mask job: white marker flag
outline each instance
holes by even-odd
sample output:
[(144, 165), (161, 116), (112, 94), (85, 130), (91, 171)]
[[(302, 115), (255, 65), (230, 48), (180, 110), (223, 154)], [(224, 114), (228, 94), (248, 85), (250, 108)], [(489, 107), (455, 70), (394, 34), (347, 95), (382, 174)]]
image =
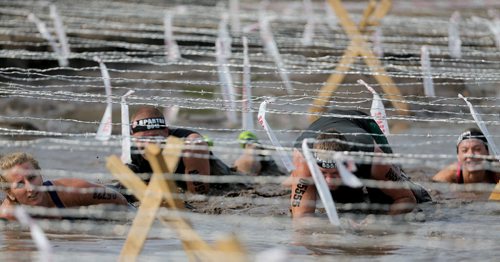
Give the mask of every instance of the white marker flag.
[(315, 18), (312, 5), (311, 0), (303, 0), (305, 15), (307, 18), (307, 22), (304, 29), (303, 34), (302, 40), (301, 40), (303, 45), (308, 46), (312, 44), (313, 36), (314, 36), (315, 24)]
[(324, 9), (326, 13), (326, 21), (329, 28), (333, 30), (337, 30), (338, 24), (337, 18), (335, 14), (327, 0), (325, 0), (324, 5)]
[(424, 94), (428, 97), (435, 97), (435, 92), (433, 84), (432, 76), (431, 71), (431, 65), (428, 47), (425, 45), (421, 47), (421, 67), (423, 78)]
[(290, 81), (288, 76), (288, 72), (285, 67), (282, 59), (273, 36), (271, 32), (267, 18), (263, 12), (259, 16), (259, 21), (260, 35), (265, 47), (266, 52), (273, 58), (278, 70), (280, 76), (286, 89), (288, 94), (294, 94), (293, 88)]
[(40, 20), (32, 13), (31, 12), (28, 16), (28, 20), (36, 24), (38, 30), (44, 39), (45, 38), (49, 43), (49, 44), (56, 55), (58, 59), (58, 62), (61, 67), (63, 66), (67, 66), (68, 65), (68, 61), (64, 59), (61, 53), (61, 51), (59, 47), (52, 36), (48, 31), (46, 26), (45, 23)]
[(55, 27), (57, 36), (58, 36), (60, 47), (60, 54), (59, 54), (64, 64), (64, 65), (61, 66), (67, 66), (68, 64), (68, 58), (70, 54), (70, 50), (67, 38), (63, 24), (59, 14), (55, 5), (50, 5), (50, 15), (53, 20)]
[(14, 215), (21, 224), (29, 227), (31, 235), (40, 253), (40, 261), (47, 262), (52, 260), (52, 247), (48, 239), (43, 231), (27, 213), (22, 206), (15, 206)]
[(232, 53), (231, 51), (232, 39), (229, 33), (228, 28), (228, 14), (224, 13), (221, 18), (218, 29), (218, 38), (221, 43), (222, 53), (225, 59), (229, 59), (231, 57)]
[[(349, 171), (349, 170), (344, 164), (341, 157), (341, 153), (340, 152), (336, 152), (334, 156), (335, 162), (341, 178), (344, 184), (350, 187), (354, 188), (358, 188), (362, 186), (362, 184), (360, 180), (353, 174)], [(352, 166), (355, 167), (354, 163), (352, 161)]]
[(179, 48), (173, 36), (172, 21), (173, 15), (169, 12), (165, 12), (164, 17), (164, 38), (165, 50), (167, 54), (167, 57), (169, 61), (175, 61), (179, 59), (181, 57), (180, 54)]
[(239, 0), (230, 0), (229, 6), (230, 12), (229, 11), (231, 23), (231, 31), (235, 34), (239, 34), (241, 31), (240, 19), (240, 15)]
[(495, 157), (495, 158), (500, 159), (499, 151), (498, 150), (484, 122), (480, 116), (476, 111), (471, 103), (465, 97), (460, 94), (458, 96), (464, 100), (467, 104), (474, 119), (479, 128), (486, 138), (488, 142), (488, 146), (491, 151)]
[(96, 135), (96, 139), (104, 141), (109, 140), (112, 130), (112, 107), (111, 88), (110, 77), (107, 69), (105, 65), (100, 58), (94, 56), (94, 60), (99, 63), (100, 68), (105, 88), (106, 93), (107, 103), (106, 109), (101, 121)]
[(127, 104), (126, 99), (129, 95), (133, 94), (135, 92), (133, 90), (129, 90), (126, 94), (121, 97), (121, 120), (122, 130), (121, 128), (122, 136), (122, 153), (121, 158), (122, 162), (126, 164), (132, 162), (131, 157), (130, 146), (131, 148), (130, 134), (131, 134), (130, 130), (129, 113), (129, 108)]
[(373, 46), (373, 51), (377, 56), (378, 57), (382, 57), (384, 56), (384, 52), (382, 46), (382, 31), (381, 27), (376, 27), (375, 31), (374, 31), (372, 36)]
[(283, 148), (279, 142), (273, 131), (267, 122), (265, 116), (266, 118), (266, 114), (267, 104), (270, 103), (266, 100), (260, 104), (260, 106), (258, 114), (258, 121), (264, 129), (268, 135), (272, 143), (276, 148), (284, 165), (288, 172), (292, 172), (295, 168), (289, 156)]
[(252, 107), (252, 99), (250, 65), (248, 53), (248, 45), (246, 37), (242, 37), (243, 47), (243, 72), (242, 101), (243, 105), (242, 120), (243, 130), (254, 130), (254, 123), (252, 113), (251, 111)]
[(455, 11), (452, 15), (449, 21), (448, 34), (448, 40), (450, 56), (457, 59), (461, 58), (462, 54), (461, 53), (461, 44), (459, 28), (460, 19), (461, 19), (459, 11)]
[(230, 123), (234, 125), (238, 122), (236, 113), (236, 109), (235, 94), (231, 75), (228, 67), (225, 53), (227, 50), (223, 47), (224, 43), (221, 38), (216, 38), (216, 51), (217, 69), (222, 89), (223, 102), (226, 108), (226, 115)]
[(370, 111), (370, 113), (373, 118), (379, 126), (383, 133), (386, 135), (390, 134), (389, 130), (389, 126), (387, 120), (386, 111), (385, 113), (385, 108), (380, 97), (372, 87), (367, 84), (367, 83), (360, 79), (360, 80), (357, 81), (358, 83), (364, 85), (373, 95), (372, 105)]
[(328, 186), (326, 181), (316, 162), (316, 160), (312, 154), (309, 148), (308, 143), (313, 141), (308, 139), (304, 139), (302, 143), (302, 147), (303, 153), (310, 171), (312, 175), (318, 193), (327, 213), (330, 223), (336, 226), (340, 226), (340, 222), (336, 208)]

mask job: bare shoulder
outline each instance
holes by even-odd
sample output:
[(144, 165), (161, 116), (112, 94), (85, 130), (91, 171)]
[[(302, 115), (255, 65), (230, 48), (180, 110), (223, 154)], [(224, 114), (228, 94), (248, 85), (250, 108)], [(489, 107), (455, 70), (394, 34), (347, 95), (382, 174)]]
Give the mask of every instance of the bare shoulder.
[(454, 163), (447, 166), (438, 172), (432, 179), (433, 181), (440, 182), (448, 182), (450, 183), (455, 182), (455, 178), (457, 170), (457, 163)]

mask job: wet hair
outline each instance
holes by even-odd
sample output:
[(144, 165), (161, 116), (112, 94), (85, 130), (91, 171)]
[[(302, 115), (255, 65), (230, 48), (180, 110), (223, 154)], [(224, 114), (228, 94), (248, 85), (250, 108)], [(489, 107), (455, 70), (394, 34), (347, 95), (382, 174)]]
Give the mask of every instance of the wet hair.
[(457, 149), (457, 154), (459, 145), (463, 140), (472, 139), (477, 139), (483, 142), (483, 143), (488, 151), (489, 152), (487, 139), (486, 138), (482, 132), (479, 129), (475, 128), (471, 128), (467, 129), (459, 135), (456, 145)]
[[(22, 152), (14, 152), (16, 153), (11, 153), (0, 157), (0, 170), (3, 171), (8, 170), (18, 165), (26, 163), (30, 163), (33, 167), (35, 169), (39, 170), (41, 169), (38, 162), (32, 155)], [(8, 182), (4, 176), (3, 177), (3, 173), (0, 173), (0, 182), (2, 183), (6, 183)]]
[(332, 129), (328, 129), (323, 133), (319, 134), (316, 138), (313, 147), (315, 149), (314, 156), (316, 160), (316, 164), (320, 167), (328, 169), (337, 168), (336, 163), (334, 159), (332, 159), (333, 154), (328, 152), (335, 151), (347, 151), (351, 148), (345, 143), (346, 140), (344, 136), (336, 130)]
[(328, 129), (322, 133), (317, 136), (313, 148), (317, 150), (334, 151), (347, 151), (351, 148), (345, 143), (346, 139), (343, 135), (334, 129)]

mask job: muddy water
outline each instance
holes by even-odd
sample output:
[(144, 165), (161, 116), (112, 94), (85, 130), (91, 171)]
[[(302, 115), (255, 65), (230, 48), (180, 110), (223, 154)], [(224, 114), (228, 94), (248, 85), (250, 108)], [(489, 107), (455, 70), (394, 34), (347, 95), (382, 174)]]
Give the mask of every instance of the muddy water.
[[(319, 219), (298, 227), (292, 225), (288, 210), (289, 191), (277, 183), (268, 185), (250, 185), (245, 188), (206, 198), (188, 198), (192, 209), (185, 214), (196, 230), (205, 240), (212, 242), (226, 234), (235, 233), (253, 260), (262, 252), (276, 249), (287, 254), (289, 261), (326, 260), (337, 259), (360, 260), (465, 260), (494, 261), (500, 254), (498, 247), (500, 224), (497, 219), (500, 214), (500, 203), (486, 201), (488, 193), (465, 192), (465, 187), (454, 187), (430, 183), (430, 178), (437, 169), (433, 166), (418, 164), (407, 164), (407, 171), (414, 179), (430, 189), (435, 201), (420, 206), (421, 212), (395, 219), (384, 216), (376, 216), (372, 223), (362, 228), (353, 228), (347, 220), (361, 221), (366, 216), (340, 212), (342, 228), (329, 227), (325, 215), (321, 215)], [(77, 222), (39, 221), (47, 232), (53, 248), (54, 261), (67, 261), (68, 257), (75, 261), (115, 261), (119, 254), (132, 218), (110, 222), (86, 220)], [(11, 146), (1, 152), (22, 150), (29, 151), (39, 158), (47, 179), (63, 176), (74, 175), (105, 183), (112, 177), (104, 167), (106, 156), (120, 152), (118, 143), (100, 147), (85, 146), (85, 140), (92, 144), (93, 139), (79, 138), (80, 147), (74, 147), (49, 138), (28, 141), (37, 144)], [(188, 260), (174, 231), (156, 223), (151, 231), (141, 256), (141, 261), (180, 261)], [(0, 237), (1, 261), (31, 261), (37, 259), (39, 254), (26, 228), (20, 228), (9, 223), (2, 226)], [(427, 140), (412, 137), (413, 141), (396, 134), (390, 137), (397, 152), (408, 153), (427, 153), (428, 145), (410, 148), (406, 145)], [(428, 132), (434, 134), (459, 133), (451, 127), (430, 128), (428, 124), (411, 126), (404, 134), (417, 134)], [(434, 137), (436, 146), (432, 147), (432, 153), (452, 155), (448, 152), (454, 148), (452, 138), (440, 142)], [(215, 147), (214, 152), (229, 164), (232, 160), (224, 149)], [(225, 133), (207, 132), (210, 136), (219, 139), (236, 136)], [(450, 159), (444, 159), (432, 163), (437, 165), (447, 163)]]

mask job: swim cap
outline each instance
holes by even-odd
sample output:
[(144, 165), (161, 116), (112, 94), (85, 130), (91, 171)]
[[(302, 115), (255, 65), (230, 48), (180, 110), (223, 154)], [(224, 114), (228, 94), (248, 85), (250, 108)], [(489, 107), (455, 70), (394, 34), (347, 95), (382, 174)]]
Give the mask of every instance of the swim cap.
[(239, 134), (238, 139), (242, 148), (244, 148), (246, 143), (252, 142), (257, 143), (258, 141), (258, 140), (257, 136), (253, 133), (249, 131), (244, 131)]

